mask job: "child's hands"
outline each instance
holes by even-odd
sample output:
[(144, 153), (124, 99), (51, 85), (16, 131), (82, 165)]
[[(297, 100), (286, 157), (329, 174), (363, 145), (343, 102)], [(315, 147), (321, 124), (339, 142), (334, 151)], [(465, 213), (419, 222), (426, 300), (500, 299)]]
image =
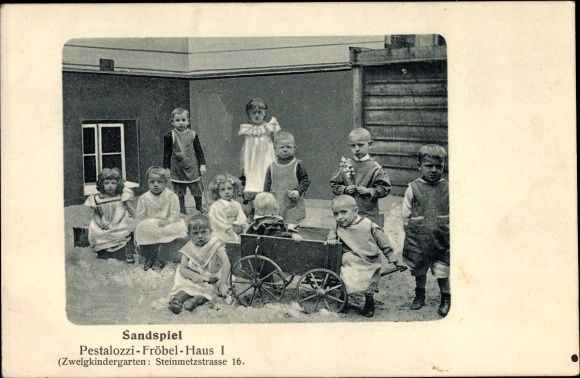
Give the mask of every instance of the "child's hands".
[(164, 227), (171, 223), (169, 220), (161, 220), (158, 222), (158, 226), (160, 227)]
[(109, 230), (110, 226), (108, 223), (104, 222), (100, 224), (99, 227), (103, 230)]
[(201, 176), (205, 176), (207, 171), (206, 168), (206, 166), (204, 165), (200, 165), (200, 170)]
[(355, 185), (350, 185), (345, 188), (344, 193), (349, 194), (354, 194), (357, 190), (357, 186)]
[(293, 191), (288, 191), (288, 194), (287, 194), (290, 199), (295, 200), (299, 198), (300, 196), (300, 192), (297, 190), (291, 190)]
[(369, 195), (370, 193), (370, 189), (363, 186), (358, 186), (357, 188), (356, 186), (356, 191), (357, 191), (359, 195)]
[(334, 239), (327, 239), (327, 244), (331, 245), (335, 245), (338, 244), (338, 240)]
[(296, 242), (298, 243), (302, 241), (303, 239), (303, 237), (299, 234), (292, 234), (292, 239)]

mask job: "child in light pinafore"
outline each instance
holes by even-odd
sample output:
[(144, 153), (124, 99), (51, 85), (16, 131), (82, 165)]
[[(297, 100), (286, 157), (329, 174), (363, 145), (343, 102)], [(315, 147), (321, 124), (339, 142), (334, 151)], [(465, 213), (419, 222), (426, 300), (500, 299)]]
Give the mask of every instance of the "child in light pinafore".
[(243, 136), (244, 140), (241, 153), (241, 157), (242, 175), (241, 180), (245, 182), (244, 189), (244, 202), (248, 204), (248, 218), (252, 221), (254, 212), (252, 203), (256, 194), (262, 192), (264, 188), (264, 180), (268, 166), (275, 160), (274, 148), (272, 139), (281, 127), (273, 116), (268, 123), (264, 121), (267, 113), (267, 105), (262, 99), (256, 98), (250, 101), (246, 106), (246, 112), (252, 123), (250, 124), (241, 124), (238, 135)]
[(133, 251), (128, 250), (127, 245), (130, 239), (135, 226), (135, 222), (133, 217), (134, 211), (129, 201), (133, 199), (134, 195), (131, 190), (125, 188), (120, 170), (117, 168), (104, 168), (98, 176), (97, 187), (99, 193), (88, 197), (85, 204), (93, 209), (93, 216), (89, 228), (89, 243), (97, 253), (97, 257), (102, 258), (106, 258), (112, 253), (126, 247), (125, 256), (128, 263), (134, 262), (133, 257)]
[[(366, 217), (361, 217), (355, 199), (347, 195), (341, 195), (333, 199), (331, 207), (336, 223), (336, 228), (330, 230), (327, 239), (328, 244), (335, 244), (340, 241), (343, 245), (342, 262), (340, 276), (344, 283), (348, 295), (362, 292), (365, 296), (365, 303), (362, 315), (366, 317), (373, 317), (375, 309), (374, 293), (378, 291), (378, 284), (380, 276), (381, 263), (380, 252), (382, 252), (389, 262), (393, 264), (401, 271), (407, 268), (394, 257), (393, 250), (387, 237), (379, 226)], [(347, 307), (345, 306), (343, 312)]]
[(279, 206), (279, 213), (287, 224), (298, 224), (306, 218), (304, 195), (310, 184), (310, 180), (307, 172), (301, 160), (295, 158), (295, 151), (296, 147), (294, 138), (292, 134), (281, 130), (274, 138), (274, 146), (276, 154), (276, 160), (268, 167), (265, 178), (264, 188), (264, 192), (271, 192), (275, 197)]
[(214, 235), (224, 242), (240, 242), (239, 234), (247, 227), (246, 216), (239, 202), (235, 200), (236, 195), (239, 191), (239, 183), (236, 178), (229, 174), (219, 175), (210, 183), (209, 188), (211, 198), (214, 202), (210, 205), (208, 213), (211, 223)]
[(196, 214), (188, 221), (188, 231), (190, 239), (180, 251), (182, 256), (180, 264), (175, 273), (174, 285), (170, 293), (173, 297), (169, 304), (169, 308), (174, 314), (179, 314), (183, 308), (190, 311), (214, 298), (216, 294), (228, 298), (227, 280), (231, 269), (231, 265), (225, 250), (224, 243), (212, 234), (210, 219), (204, 214)]
[(185, 201), (185, 195), (188, 187), (194, 199), (197, 212), (203, 212), (202, 202), (203, 186), (201, 179), (206, 173), (205, 158), (198, 135), (187, 127), (190, 123), (189, 113), (186, 109), (178, 108), (171, 113), (171, 122), (174, 129), (164, 136), (164, 150), (163, 167), (171, 170), (171, 181), (173, 185), (173, 190), (179, 199), (180, 210), (181, 214), (186, 214)]
[(167, 187), (169, 183), (169, 170), (156, 166), (149, 168), (146, 174), (149, 191), (140, 196), (137, 204), (136, 217), (138, 222), (135, 232), (135, 240), (142, 254), (146, 259), (144, 266), (144, 271), (149, 269), (160, 270), (165, 266), (165, 259), (159, 255), (163, 245), (180, 238), (184, 238), (188, 236), (186, 224), (180, 216), (179, 207), (179, 201), (177, 195)]
[(404, 223), (405, 237), (403, 256), (405, 263), (410, 267), (416, 283), (415, 296), (410, 308), (415, 311), (425, 306), (425, 292), (427, 273), (429, 269), (437, 279), (441, 294), (441, 301), (438, 312), (442, 317), (447, 315), (451, 305), (451, 297), (449, 281), (450, 267), (449, 199), (449, 184), (442, 176), (447, 160), (447, 153), (444, 148), (438, 145), (425, 145), (419, 151), (418, 165), (421, 172), (421, 177), (410, 183), (405, 193), (402, 212)]

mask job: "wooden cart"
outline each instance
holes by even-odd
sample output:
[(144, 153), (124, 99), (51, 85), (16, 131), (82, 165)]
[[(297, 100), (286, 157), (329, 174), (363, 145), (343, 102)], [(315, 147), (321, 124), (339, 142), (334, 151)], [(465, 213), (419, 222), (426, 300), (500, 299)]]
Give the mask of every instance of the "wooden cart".
[[(342, 253), (342, 245), (330, 245), (326, 243), (327, 229), (315, 228), (301, 228), (299, 233), (305, 238), (299, 244), (292, 239), (268, 236), (241, 235), (241, 242), (238, 249), (229, 244), (228, 252), (232, 265), (231, 274), (228, 282), (233, 296), (241, 305), (248, 306), (270, 302), (280, 301), (284, 295), (287, 287), (296, 275), (300, 276), (295, 290), (297, 302), (306, 313), (313, 313), (323, 308), (333, 312), (340, 312), (345, 307), (347, 295), (345, 286), (340, 276)], [(240, 251), (238, 256), (236, 250)]]

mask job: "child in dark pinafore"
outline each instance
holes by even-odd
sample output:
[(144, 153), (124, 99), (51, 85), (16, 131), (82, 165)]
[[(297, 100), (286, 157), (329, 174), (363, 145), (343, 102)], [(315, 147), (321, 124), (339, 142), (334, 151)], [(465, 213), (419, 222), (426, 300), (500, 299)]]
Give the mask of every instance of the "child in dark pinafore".
[(330, 184), (332, 193), (338, 196), (343, 194), (352, 196), (356, 201), (359, 215), (367, 217), (373, 222), (380, 225), (379, 199), (387, 196), (391, 190), (391, 184), (388, 176), (379, 163), (373, 160), (369, 154), (370, 149), (372, 145), (371, 135), (368, 130), (361, 128), (356, 128), (349, 133), (348, 140), (349, 146), (353, 155), (352, 159), (344, 159), (340, 169), (331, 177)]
[(447, 160), (447, 154), (444, 148), (438, 145), (424, 145), (419, 151), (418, 165), (421, 172), (421, 177), (410, 183), (405, 193), (402, 213), (404, 221), (405, 237), (403, 252), (403, 260), (411, 269), (411, 274), (415, 277), (416, 285), (415, 291), (416, 295), (410, 308), (415, 311), (425, 306), (425, 292), (427, 273), (430, 267), (432, 273), (437, 279), (441, 294), (441, 301), (438, 311), (441, 316), (446, 316), (450, 309), (451, 299), (449, 280), (450, 264), (449, 204), (449, 184), (442, 176)]
[(173, 190), (179, 199), (180, 213), (186, 215), (185, 200), (186, 189), (189, 188), (192, 196), (194, 197), (196, 209), (199, 213), (203, 212), (202, 207), (202, 203), (203, 185), (201, 179), (206, 173), (205, 158), (198, 135), (187, 126), (190, 124), (189, 112), (185, 109), (177, 108), (171, 114), (170, 120), (174, 128), (164, 136), (164, 149), (163, 168), (170, 169), (171, 174), (170, 178), (173, 186)]

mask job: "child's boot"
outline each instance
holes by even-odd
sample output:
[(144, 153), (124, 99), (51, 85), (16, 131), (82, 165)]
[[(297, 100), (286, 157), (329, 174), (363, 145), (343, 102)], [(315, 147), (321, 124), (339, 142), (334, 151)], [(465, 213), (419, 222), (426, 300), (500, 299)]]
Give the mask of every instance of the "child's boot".
[(450, 309), (451, 301), (451, 294), (449, 293), (442, 293), (441, 296), (441, 303), (438, 310), (439, 315), (443, 316), (443, 317), (447, 315)]
[(415, 291), (415, 297), (410, 307), (411, 310), (418, 310), (424, 306), (425, 306), (425, 288), (416, 288)]
[(202, 200), (202, 196), (194, 196), (195, 203), (196, 209), (199, 213), (203, 213)]
[(374, 298), (372, 294), (365, 294), (365, 305), (363, 310), (362, 315), (366, 317), (373, 317), (375, 309), (375, 303)]
[(185, 301), (183, 305), (183, 308), (189, 311), (192, 311), (197, 307), (207, 302), (208, 301), (205, 297), (201, 296), (195, 296)]
[(180, 213), (184, 215), (188, 214), (185, 206), (185, 197), (183, 196), (179, 196), (178, 199), (179, 199)]
[(181, 300), (177, 298), (173, 298), (170, 302), (169, 304), (169, 308), (174, 314), (178, 314), (181, 312), (182, 306), (182, 302)]

